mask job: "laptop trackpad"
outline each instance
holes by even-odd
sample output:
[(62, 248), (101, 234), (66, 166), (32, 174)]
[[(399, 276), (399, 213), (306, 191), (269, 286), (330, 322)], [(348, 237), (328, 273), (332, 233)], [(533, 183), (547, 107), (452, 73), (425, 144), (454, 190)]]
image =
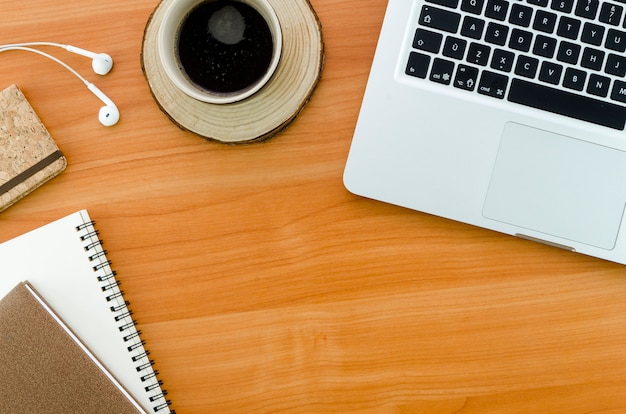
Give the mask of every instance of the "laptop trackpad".
[(543, 233), (609, 250), (615, 246), (626, 203), (626, 153), (617, 150), (549, 132), (510, 122), (505, 127), (483, 210), (484, 217)]

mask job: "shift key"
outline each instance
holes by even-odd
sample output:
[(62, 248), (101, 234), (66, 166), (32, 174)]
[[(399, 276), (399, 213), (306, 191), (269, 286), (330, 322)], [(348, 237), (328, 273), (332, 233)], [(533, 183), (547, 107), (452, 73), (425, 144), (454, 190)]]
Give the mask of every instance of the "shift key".
[(457, 13), (429, 6), (423, 6), (419, 21), (422, 26), (428, 27), (452, 33), (456, 33), (460, 23), (461, 15)]

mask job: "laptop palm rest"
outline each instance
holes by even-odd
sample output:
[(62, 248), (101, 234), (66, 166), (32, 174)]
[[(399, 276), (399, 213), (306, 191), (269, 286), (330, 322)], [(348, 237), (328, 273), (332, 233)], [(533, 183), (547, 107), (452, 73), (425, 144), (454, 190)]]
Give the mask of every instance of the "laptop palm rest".
[(514, 123), (508, 123), (505, 127), (483, 210), (484, 217), (530, 230), (609, 250), (615, 247), (626, 204), (626, 153), (624, 152), (561, 135)]

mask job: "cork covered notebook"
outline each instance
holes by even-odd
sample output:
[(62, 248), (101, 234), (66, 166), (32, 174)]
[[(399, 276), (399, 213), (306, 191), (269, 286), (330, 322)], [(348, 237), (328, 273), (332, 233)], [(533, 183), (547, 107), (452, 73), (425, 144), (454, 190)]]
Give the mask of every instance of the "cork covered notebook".
[(0, 410), (4, 413), (18, 414), (43, 413), (104, 413), (130, 414), (145, 413), (140, 407), (104, 367), (87, 349), (28, 283), (19, 284), (0, 301)]
[(64, 170), (66, 166), (66, 160), (47, 130), (19, 88), (15, 85), (11, 85), (0, 93), (0, 211), (4, 210)]

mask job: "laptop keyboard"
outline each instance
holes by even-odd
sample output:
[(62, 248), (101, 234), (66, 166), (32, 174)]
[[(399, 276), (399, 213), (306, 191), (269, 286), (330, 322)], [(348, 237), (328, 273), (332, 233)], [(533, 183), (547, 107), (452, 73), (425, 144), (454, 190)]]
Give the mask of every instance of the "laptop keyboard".
[(412, 41), (412, 47), (406, 67), (406, 74), (460, 90), (535, 108), (620, 130), (624, 129), (626, 120), (626, 32), (625, 5), (617, 2), (602, 2), (598, 0), (427, 0), (419, 12), (419, 20)]

